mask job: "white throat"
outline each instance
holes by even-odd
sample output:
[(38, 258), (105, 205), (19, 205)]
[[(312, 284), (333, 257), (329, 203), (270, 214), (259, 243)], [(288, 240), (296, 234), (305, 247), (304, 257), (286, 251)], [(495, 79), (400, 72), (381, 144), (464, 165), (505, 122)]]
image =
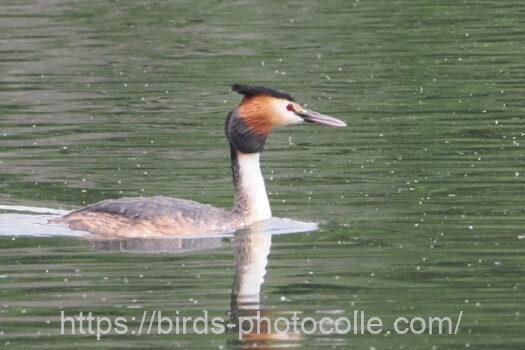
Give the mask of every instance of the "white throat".
[(234, 174), (235, 198), (234, 211), (241, 215), (246, 225), (249, 225), (254, 222), (268, 219), (272, 216), (268, 197), (266, 191), (264, 179), (261, 172), (259, 158), (260, 160), (260, 153), (242, 153), (236, 150), (237, 174)]

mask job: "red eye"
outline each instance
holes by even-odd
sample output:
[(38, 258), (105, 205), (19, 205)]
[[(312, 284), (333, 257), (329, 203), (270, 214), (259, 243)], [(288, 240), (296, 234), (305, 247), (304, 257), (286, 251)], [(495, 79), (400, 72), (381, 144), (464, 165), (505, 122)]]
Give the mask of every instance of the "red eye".
[(292, 105), (291, 103), (287, 105), (287, 110), (290, 111), (294, 111), (294, 108), (293, 103)]

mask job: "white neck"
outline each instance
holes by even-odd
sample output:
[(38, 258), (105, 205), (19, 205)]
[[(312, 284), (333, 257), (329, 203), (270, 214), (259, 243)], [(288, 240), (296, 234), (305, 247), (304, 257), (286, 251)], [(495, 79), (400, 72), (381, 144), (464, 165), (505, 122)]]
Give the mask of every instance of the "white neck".
[(238, 163), (233, 165), (236, 170), (234, 170), (234, 177), (235, 195), (234, 212), (239, 213), (247, 226), (254, 222), (268, 219), (272, 216), (269, 202), (266, 191), (264, 179), (261, 172), (259, 163), (260, 153), (242, 153), (236, 150), (236, 158), (231, 161)]

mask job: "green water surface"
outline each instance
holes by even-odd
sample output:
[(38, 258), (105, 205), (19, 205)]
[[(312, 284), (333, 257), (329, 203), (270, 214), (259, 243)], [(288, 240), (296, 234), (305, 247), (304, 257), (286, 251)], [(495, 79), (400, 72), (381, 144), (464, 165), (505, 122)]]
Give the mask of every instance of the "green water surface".
[(463, 310), (461, 324), (456, 335), (370, 334), (325, 335), (318, 333), (277, 341), (238, 341), (234, 331), (219, 335), (107, 335), (99, 341), (92, 335), (60, 335), (60, 311), (70, 315), (83, 311), (101, 316), (138, 318), (130, 324), (137, 328), (144, 310), (197, 317), (204, 311), (229, 319), (235, 312), (231, 296), (236, 275), (236, 238), (223, 238), (210, 247), (179, 253), (146, 254), (98, 249), (85, 240), (73, 238), (0, 237), (0, 345), (7, 349), (169, 348), (206, 349), (294, 347), (304, 349), (525, 349), (525, 152), (525, 2), (515, 0), (277, 1), (125, 1), (1, 0), (0, 5), (0, 204), (71, 208), (113, 197), (163, 194), (229, 207), (232, 201), (228, 146), (222, 132), (225, 115), (240, 99), (228, 89), (234, 81), (282, 88), (313, 109), (348, 121), (346, 130), (304, 125), (278, 130), (269, 137), (262, 162), (274, 216), (322, 223), (318, 232), (273, 236), (259, 307), (275, 317), (296, 311), (315, 318), (350, 315), (356, 310), (384, 319), (388, 331), (397, 316), (449, 316), (455, 320)]

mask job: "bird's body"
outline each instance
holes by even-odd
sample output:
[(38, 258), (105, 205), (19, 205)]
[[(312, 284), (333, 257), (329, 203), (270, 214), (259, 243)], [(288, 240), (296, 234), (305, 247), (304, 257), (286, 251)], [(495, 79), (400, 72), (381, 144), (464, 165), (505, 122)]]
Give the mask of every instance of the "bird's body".
[(243, 226), (242, 221), (230, 211), (189, 200), (160, 196), (154, 197), (142, 197), (111, 199), (102, 201), (73, 212), (53, 221), (56, 223), (63, 222), (68, 224), (71, 229), (85, 231), (101, 235), (139, 237), (190, 234), (219, 231), (224, 232), (231, 231)]
[(232, 174), (234, 186), (234, 205), (231, 211), (188, 200), (161, 196), (112, 199), (99, 202), (52, 220), (51, 223), (63, 223), (76, 230), (86, 231), (104, 236), (144, 237), (232, 231), (262, 220), (269, 219), (272, 215), (259, 162), (266, 138), (274, 127), (305, 121), (339, 127), (347, 125), (339, 120), (307, 110), (295, 103), (290, 95), (281, 91), (261, 87), (234, 84), (231, 88), (245, 96), (239, 106), (228, 115), (225, 127), (226, 135), (230, 144)]

